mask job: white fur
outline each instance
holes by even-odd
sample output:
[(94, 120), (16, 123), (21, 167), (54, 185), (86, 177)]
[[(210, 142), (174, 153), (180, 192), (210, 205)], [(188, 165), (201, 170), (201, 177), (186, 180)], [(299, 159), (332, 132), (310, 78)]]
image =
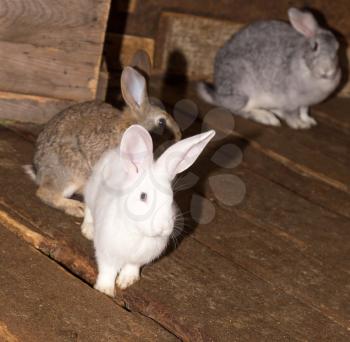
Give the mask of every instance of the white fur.
[[(82, 225), (82, 233), (89, 239), (93, 238), (99, 272), (95, 286), (96, 289), (110, 296), (114, 295), (115, 280), (118, 274), (117, 284), (119, 288), (123, 289), (129, 286), (139, 279), (140, 268), (158, 257), (164, 250), (174, 226), (175, 214), (171, 183), (176, 174), (190, 167), (216, 132), (210, 131), (185, 139), (168, 148), (156, 162), (153, 161), (152, 141), (148, 132), (142, 126), (134, 125), (125, 130), (120, 146), (116, 149), (106, 152), (94, 168), (93, 173), (86, 186), (85, 191), (86, 208), (84, 221)], [(147, 194), (146, 202), (141, 200), (140, 196), (143, 192)]]

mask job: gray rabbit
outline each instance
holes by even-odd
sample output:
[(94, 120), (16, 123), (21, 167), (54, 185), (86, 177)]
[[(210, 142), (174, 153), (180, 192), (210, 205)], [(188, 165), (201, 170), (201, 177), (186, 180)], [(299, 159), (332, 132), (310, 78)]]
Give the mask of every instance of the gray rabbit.
[[(131, 125), (138, 124), (149, 130), (168, 127), (173, 133), (176, 140), (181, 139), (181, 133), (177, 124), (169, 114), (159, 107), (152, 104), (148, 99), (146, 80), (135, 68), (125, 67), (122, 73), (121, 80), (122, 94), (127, 106), (121, 111), (104, 102), (92, 101), (74, 105), (64, 110), (51, 119), (39, 135), (36, 144), (36, 149), (33, 162), (34, 168), (30, 165), (25, 166), (25, 170), (35, 181), (39, 186), (36, 194), (44, 203), (77, 217), (84, 217), (84, 204), (80, 201), (69, 198), (75, 193), (81, 194), (94, 166), (104, 152), (117, 146), (120, 142), (123, 132)], [(150, 58), (143, 52), (138, 52), (133, 59), (137, 63), (136, 67), (144, 71), (150, 70)]]
[(338, 63), (338, 52), (339, 44), (333, 34), (328, 30), (319, 27), (311, 13), (301, 11), (295, 8), (290, 8), (288, 14), (291, 25), (281, 21), (261, 21), (250, 24), (232, 36), (218, 52), (216, 56), (214, 70), (214, 88), (202, 82), (198, 86), (199, 95), (207, 102), (225, 107), (242, 116), (267, 125), (279, 126), (281, 118), (291, 127), (295, 129), (307, 129), (316, 124), (315, 120), (308, 115), (309, 106), (317, 104), (329, 96), (339, 84), (341, 73)]

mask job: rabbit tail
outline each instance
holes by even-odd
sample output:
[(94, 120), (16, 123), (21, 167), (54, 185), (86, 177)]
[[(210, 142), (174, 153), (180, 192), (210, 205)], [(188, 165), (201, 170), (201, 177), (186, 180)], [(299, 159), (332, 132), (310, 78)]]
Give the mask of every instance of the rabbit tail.
[(37, 179), (35, 171), (33, 165), (27, 164), (28, 165), (23, 165), (23, 168), (26, 174), (35, 182), (37, 182)]

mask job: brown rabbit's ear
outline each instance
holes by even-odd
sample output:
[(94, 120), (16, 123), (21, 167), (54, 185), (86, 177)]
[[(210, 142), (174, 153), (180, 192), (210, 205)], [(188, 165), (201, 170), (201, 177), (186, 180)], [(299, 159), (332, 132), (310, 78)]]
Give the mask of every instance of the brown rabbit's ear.
[(144, 77), (137, 71), (131, 67), (124, 67), (121, 77), (121, 88), (123, 97), (128, 106), (133, 110), (138, 112), (142, 112), (142, 106), (146, 103), (148, 103), (148, 97), (147, 92), (146, 81)]
[(133, 56), (130, 66), (136, 69), (144, 74), (144, 75), (149, 77), (151, 73), (152, 67), (151, 59), (147, 52), (143, 50), (137, 50), (135, 54)]

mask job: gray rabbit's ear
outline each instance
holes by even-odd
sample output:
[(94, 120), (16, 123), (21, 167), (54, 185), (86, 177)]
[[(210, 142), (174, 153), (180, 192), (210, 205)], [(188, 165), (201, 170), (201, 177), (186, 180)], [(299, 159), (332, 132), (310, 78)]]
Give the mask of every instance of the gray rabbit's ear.
[(295, 8), (289, 8), (288, 13), (289, 19), (294, 29), (303, 35), (308, 38), (313, 38), (316, 34), (318, 29), (318, 25), (315, 19), (311, 13), (301, 11)]
[(135, 54), (133, 55), (130, 66), (137, 69), (137, 70), (142, 72), (144, 75), (149, 77), (151, 73), (152, 67), (151, 59), (147, 52), (143, 50), (139, 49), (141, 50), (137, 50)]
[(121, 77), (121, 88), (123, 97), (125, 101), (130, 108), (135, 111), (140, 112), (144, 104), (148, 103), (148, 98), (146, 82), (145, 78), (137, 71), (133, 68), (129, 67), (124, 67)]

